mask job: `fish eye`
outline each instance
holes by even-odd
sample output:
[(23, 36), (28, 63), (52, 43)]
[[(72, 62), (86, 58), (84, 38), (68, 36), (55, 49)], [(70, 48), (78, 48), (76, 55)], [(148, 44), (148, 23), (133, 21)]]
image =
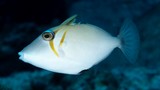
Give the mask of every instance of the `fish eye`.
[(42, 38), (47, 41), (49, 41), (53, 39), (54, 37), (54, 32), (46, 32), (42, 33)]

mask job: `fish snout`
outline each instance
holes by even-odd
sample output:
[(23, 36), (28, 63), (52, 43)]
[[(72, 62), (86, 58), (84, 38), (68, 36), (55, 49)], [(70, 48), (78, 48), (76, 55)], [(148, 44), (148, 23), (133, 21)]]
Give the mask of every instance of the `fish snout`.
[(24, 53), (23, 52), (19, 52), (18, 55), (19, 55), (19, 59), (23, 60), (24, 58)]
[(22, 52), (19, 52), (18, 55), (19, 55), (19, 59), (25, 62), (29, 62), (26, 60), (28, 60), (26, 55)]

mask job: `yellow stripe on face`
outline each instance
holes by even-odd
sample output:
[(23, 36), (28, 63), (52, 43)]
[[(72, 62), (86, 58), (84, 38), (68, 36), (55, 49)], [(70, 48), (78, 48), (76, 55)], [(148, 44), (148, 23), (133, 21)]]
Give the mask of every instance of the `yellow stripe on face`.
[[(59, 57), (59, 55), (55, 48), (54, 43), (54, 41), (52, 40), (50, 41), (49, 42), (50, 46), (52, 50), (57, 57)], [(69, 30), (66, 30), (63, 35), (61, 39), (59, 47), (60, 45), (61, 47), (63, 43), (67, 32)], [(55, 34), (59, 31), (61, 30), (59, 29), (58, 29), (54, 31)]]
[(66, 34), (68, 30), (67, 29), (64, 33), (60, 42), (60, 46), (62, 46), (63, 43), (66, 36)]
[[(50, 41), (49, 42), (50, 46), (52, 50), (57, 57), (59, 57), (59, 55), (54, 46), (54, 41), (52, 40)], [(58, 30), (54, 31), (55, 35), (60, 29), (56, 29)]]
[(54, 45), (53, 41), (51, 41), (53, 40), (49, 41), (50, 46), (53, 51), (57, 57), (59, 57), (58, 53), (55, 48)]

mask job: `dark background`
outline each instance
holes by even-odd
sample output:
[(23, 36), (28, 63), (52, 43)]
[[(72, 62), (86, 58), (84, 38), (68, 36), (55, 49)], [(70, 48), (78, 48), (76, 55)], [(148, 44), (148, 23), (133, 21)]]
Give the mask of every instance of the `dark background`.
[(12, 72), (16, 72), (24, 70), (31, 70), (35, 67), (33, 67), (18, 60), (18, 57), (17, 52), (19, 52), (21, 50), (35, 38), (47, 28), (48, 28), (52, 25), (54, 26), (59, 23), (66, 19), (68, 16), (66, 12), (67, 12), (66, 3), (65, 1), (55, 1), (53, 0), (43, 1), (25, 0), (2, 0), (1, 3), (0, 9), (1, 13), (0, 16), (1, 30), (0, 34), (1, 40), (0, 47), (1, 45), (0, 54), (1, 52), (0, 57), (1, 62), (0, 69), (0, 76), (5, 76), (11, 74)]
[[(160, 90), (160, 75), (159, 71), (160, 59), (160, 0), (45, 0), (41, 1), (37, 0), (0, 0), (0, 90), (65, 90), (128, 90)], [(103, 61), (99, 68), (102, 70), (97, 70), (96, 67), (81, 74), (76, 76), (59, 74), (51, 72), (46, 71), (35, 67), (29, 64), (25, 63), (18, 59), (18, 55), (17, 53), (21, 50), (37, 37), (40, 34), (47, 29), (58, 25), (66, 19), (74, 14), (78, 15), (77, 21), (83, 23), (88, 23), (96, 25), (102, 28), (114, 36), (118, 34), (120, 28), (123, 22), (126, 18), (130, 18), (136, 25), (138, 29), (140, 36), (141, 41), (138, 59), (135, 64), (130, 64), (125, 62), (125, 58), (119, 49), (117, 49), (106, 59), (110, 62)]]

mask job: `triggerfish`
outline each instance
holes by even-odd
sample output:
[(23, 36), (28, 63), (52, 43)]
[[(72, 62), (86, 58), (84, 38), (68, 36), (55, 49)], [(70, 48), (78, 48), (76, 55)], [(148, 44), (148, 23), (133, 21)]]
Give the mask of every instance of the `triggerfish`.
[(132, 63), (136, 60), (139, 48), (139, 37), (137, 29), (133, 22), (131, 20), (127, 19), (122, 26), (118, 35), (115, 37), (99, 27), (95, 26), (96, 25), (86, 24), (77, 23), (76, 24), (75, 19), (77, 15), (74, 15), (66, 20), (61, 24), (55, 27), (49, 29), (45, 31), (37, 38), (30, 44), (17, 54), (21, 55), (20, 56), (19, 60), (20, 59), (27, 63), (29, 63), (37, 67), (50, 71), (58, 73), (69, 74), (79, 74), (82, 70), (87, 70), (95, 65), (99, 63), (110, 55), (110, 54), (115, 48), (119, 48), (124, 54), (127, 60)]

